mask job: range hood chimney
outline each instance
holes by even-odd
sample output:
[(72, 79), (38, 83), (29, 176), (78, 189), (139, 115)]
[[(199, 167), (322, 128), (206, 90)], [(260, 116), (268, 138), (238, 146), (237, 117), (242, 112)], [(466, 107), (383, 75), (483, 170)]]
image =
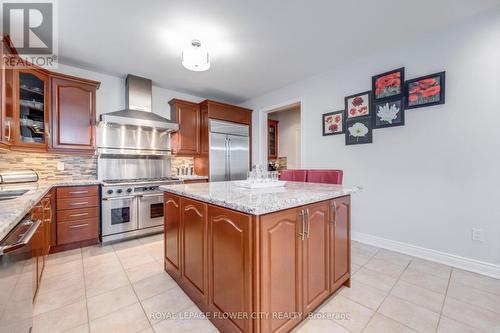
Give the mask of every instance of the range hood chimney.
[(103, 114), (100, 116), (101, 122), (122, 125), (148, 127), (171, 132), (179, 130), (179, 125), (172, 121), (156, 114), (152, 112), (152, 81), (148, 79), (128, 74), (126, 80), (126, 109), (118, 111)]

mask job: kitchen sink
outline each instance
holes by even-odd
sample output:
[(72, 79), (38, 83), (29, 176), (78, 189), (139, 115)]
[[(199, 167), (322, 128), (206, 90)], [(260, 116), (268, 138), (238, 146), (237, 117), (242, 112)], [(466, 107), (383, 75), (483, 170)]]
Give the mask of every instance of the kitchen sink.
[(23, 195), (29, 191), (27, 190), (0, 190), (0, 201), (2, 201), (14, 199), (19, 197)]

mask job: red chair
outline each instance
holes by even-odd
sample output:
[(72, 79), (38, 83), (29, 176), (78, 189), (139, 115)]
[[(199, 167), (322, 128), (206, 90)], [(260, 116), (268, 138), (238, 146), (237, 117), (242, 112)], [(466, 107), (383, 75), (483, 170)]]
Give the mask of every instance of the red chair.
[(342, 184), (343, 178), (343, 171), (341, 170), (308, 170), (307, 175), (307, 182), (319, 183), (334, 184)]
[(284, 170), (280, 171), (280, 180), (287, 181), (293, 181), (293, 170)]
[(280, 180), (288, 181), (305, 182), (306, 182), (307, 176), (307, 170), (303, 170), (295, 169), (297, 170), (290, 169), (288, 170), (282, 170), (280, 173)]

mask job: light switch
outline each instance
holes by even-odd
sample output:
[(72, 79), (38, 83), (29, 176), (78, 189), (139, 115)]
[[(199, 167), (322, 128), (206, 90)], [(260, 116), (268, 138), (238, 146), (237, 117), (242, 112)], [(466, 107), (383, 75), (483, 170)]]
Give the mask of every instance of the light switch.
[(64, 162), (57, 162), (57, 170), (60, 171), (64, 171), (65, 167)]

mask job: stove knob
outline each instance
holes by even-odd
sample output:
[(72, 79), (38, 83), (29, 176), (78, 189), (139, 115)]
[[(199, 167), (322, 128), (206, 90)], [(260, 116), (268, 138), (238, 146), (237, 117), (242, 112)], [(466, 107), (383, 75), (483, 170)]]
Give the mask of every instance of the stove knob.
[(128, 188), (126, 191), (128, 192), (126, 193), (131, 193), (132, 192), (132, 188)]
[(110, 189), (108, 191), (107, 189), (107, 194), (110, 195), (114, 193), (114, 191)]
[(118, 189), (116, 192), (118, 193), (116, 194), (121, 194), (122, 193), (122, 189)]
[(153, 187), (148, 188), (152, 191), (156, 189)]

